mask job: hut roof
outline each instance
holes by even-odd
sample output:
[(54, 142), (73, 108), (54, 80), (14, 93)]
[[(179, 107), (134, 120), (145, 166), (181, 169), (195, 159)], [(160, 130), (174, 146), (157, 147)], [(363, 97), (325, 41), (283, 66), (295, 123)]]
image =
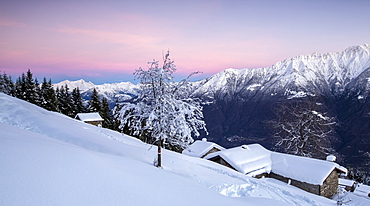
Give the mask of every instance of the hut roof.
[(341, 185), (348, 186), (352, 186), (350, 187), (354, 186), (355, 182), (354, 180), (345, 179), (341, 178), (338, 179), (338, 184)]
[(182, 151), (182, 155), (183, 154), (190, 156), (199, 157), (205, 156), (204, 155), (213, 148), (215, 148), (221, 151), (226, 149), (217, 144), (212, 142), (209, 142), (205, 139), (202, 140), (197, 140), (193, 143), (186, 149)]
[(102, 117), (98, 114), (100, 113), (94, 112), (96, 113), (78, 113), (75, 118), (85, 122), (94, 121), (103, 121)]
[(249, 176), (253, 176), (265, 173), (269, 173), (271, 170), (271, 160), (270, 156), (271, 152), (258, 144), (253, 144), (251, 145), (244, 145), (240, 147), (237, 147), (209, 154), (204, 158), (210, 159), (214, 157), (219, 156), (223, 158), (227, 162), (238, 171)]

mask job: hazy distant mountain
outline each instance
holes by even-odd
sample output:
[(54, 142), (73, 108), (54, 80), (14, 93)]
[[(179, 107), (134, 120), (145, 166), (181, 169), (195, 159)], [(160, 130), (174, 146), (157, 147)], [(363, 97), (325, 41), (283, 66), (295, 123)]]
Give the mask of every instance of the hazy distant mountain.
[[(200, 98), (204, 104), (204, 114), (209, 134), (208, 138), (226, 147), (236, 146), (242, 144), (258, 142), (271, 149), (271, 137), (273, 133), (266, 123), (275, 118), (274, 111), (278, 104), (283, 104), (293, 99), (305, 97), (309, 95), (318, 97), (328, 112), (338, 119), (334, 142), (336, 151), (347, 157), (341, 161), (361, 165), (370, 168), (370, 105), (369, 101), (370, 81), (370, 45), (365, 45), (349, 47), (342, 52), (335, 53), (303, 55), (284, 60), (266, 68), (250, 69), (227, 69), (206, 79), (193, 83), (193, 95)], [(76, 82), (64, 81), (56, 85), (62, 85), (66, 84), (71, 88), (78, 86), (87, 97), (90, 91), (95, 87), (101, 95), (106, 97), (111, 102), (127, 100), (138, 95), (138, 86), (127, 82), (115, 84), (94, 85), (80, 80)]]
[(107, 98), (111, 106), (113, 106), (116, 100), (120, 101), (120, 102), (124, 101), (129, 100), (138, 95), (138, 92), (139, 86), (131, 83), (132, 82), (125, 82), (109, 84), (95, 85), (91, 82), (87, 82), (82, 79), (81, 80), (73, 81), (66, 80), (59, 83), (55, 84), (54, 85), (55, 88), (67, 85), (71, 92), (74, 88), (79, 88), (83, 98), (87, 100), (88, 99), (90, 98), (93, 89), (95, 88), (101, 96)]

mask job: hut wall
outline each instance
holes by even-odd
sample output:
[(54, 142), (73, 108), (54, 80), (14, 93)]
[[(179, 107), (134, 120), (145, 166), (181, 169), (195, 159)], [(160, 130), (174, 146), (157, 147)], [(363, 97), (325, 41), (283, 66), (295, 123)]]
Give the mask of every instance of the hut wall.
[(276, 174), (272, 172), (269, 175), (270, 178), (273, 178), (282, 181), (286, 183), (288, 183), (289, 179), (291, 181), (290, 184), (301, 189), (314, 194), (320, 195), (320, 185), (315, 185), (307, 183), (292, 179), (284, 177), (280, 175)]
[(332, 196), (337, 193), (338, 183), (338, 174), (336, 170), (333, 170), (330, 174), (326, 179), (320, 189), (320, 195), (328, 198)]
[(91, 124), (97, 126), (102, 125), (102, 121), (86, 121), (85, 123)]
[(237, 171), (236, 169), (227, 162), (221, 157), (219, 156), (215, 156), (217, 157), (210, 158), (209, 160), (220, 164), (228, 167)]
[(220, 150), (214, 147), (205, 154), (200, 158), (203, 158), (209, 154), (212, 153), (220, 151)]

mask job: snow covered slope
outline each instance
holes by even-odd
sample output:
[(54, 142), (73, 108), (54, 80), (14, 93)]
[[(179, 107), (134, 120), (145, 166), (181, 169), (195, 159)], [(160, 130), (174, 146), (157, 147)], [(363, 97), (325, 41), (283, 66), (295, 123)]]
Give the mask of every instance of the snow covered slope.
[[(195, 158), (164, 150), (163, 160), (164, 169), (159, 169), (152, 165), (156, 149), (134, 138), (120, 134), (116, 132), (86, 124), (57, 113), (50, 112), (18, 99), (0, 93), (0, 205), (181, 205), (313, 205), (335, 205), (334, 201), (301, 191), (291, 186), (265, 180), (252, 179), (220, 165), (206, 160)], [(368, 200), (359, 198), (356, 203), (362, 203), (366, 204)]]

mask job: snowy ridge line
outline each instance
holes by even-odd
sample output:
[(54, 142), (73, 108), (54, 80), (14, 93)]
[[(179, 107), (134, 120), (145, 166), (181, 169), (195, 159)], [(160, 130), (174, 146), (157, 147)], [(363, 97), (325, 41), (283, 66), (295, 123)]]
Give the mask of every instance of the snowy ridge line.
[(255, 93), (259, 92), (273, 94), (276, 92), (283, 93), (288, 89), (297, 93), (304, 91), (312, 91), (313, 88), (319, 89), (323, 89), (323, 85), (328, 85), (330, 90), (335, 93), (343, 91), (351, 81), (361, 75), (370, 68), (370, 45), (366, 44), (364, 45), (351, 47), (342, 52), (322, 54), (301, 55), (278, 62), (270, 67), (251, 69), (227, 69), (197, 83), (198, 87), (194, 92), (199, 95), (212, 96), (213, 91), (222, 91), (225, 93)]

